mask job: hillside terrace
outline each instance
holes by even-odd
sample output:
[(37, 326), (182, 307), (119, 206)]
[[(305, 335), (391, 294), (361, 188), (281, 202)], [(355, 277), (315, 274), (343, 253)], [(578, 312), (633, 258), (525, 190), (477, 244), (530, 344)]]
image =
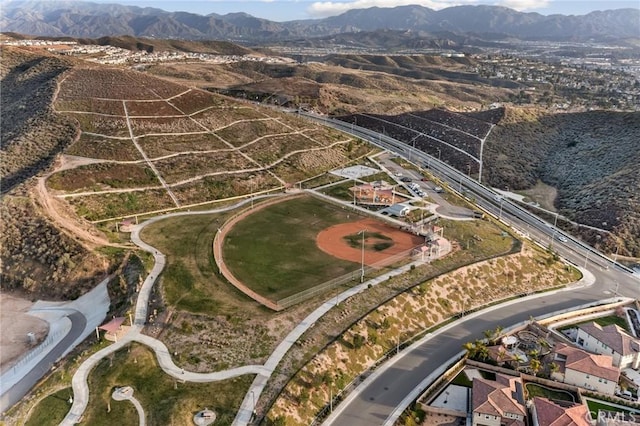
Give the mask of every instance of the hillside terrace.
[[(341, 120), (376, 131), (408, 144), (415, 148), (456, 166), (461, 170), (469, 174), (478, 174), (481, 143), (491, 130), (493, 124), (470, 117), (438, 109), (391, 116), (367, 114), (358, 114), (349, 116), (337, 117)], [(496, 108), (496, 114), (502, 110)]]

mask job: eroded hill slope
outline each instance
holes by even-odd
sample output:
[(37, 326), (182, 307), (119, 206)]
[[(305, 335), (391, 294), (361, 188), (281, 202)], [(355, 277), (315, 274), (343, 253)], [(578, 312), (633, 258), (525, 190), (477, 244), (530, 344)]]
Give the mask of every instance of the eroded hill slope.
[[(486, 179), (492, 186), (514, 190), (531, 188), (539, 180), (558, 189), (556, 206), (562, 214), (578, 222), (612, 231), (616, 234), (622, 252), (625, 248), (629, 255), (640, 256), (640, 174), (637, 169), (640, 162), (639, 142), (640, 138), (640, 113), (599, 111), (561, 114), (549, 114), (537, 109), (520, 109), (508, 108), (505, 117), (493, 130), (487, 141), (485, 152)], [(593, 244), (602, 245), (610, 251), (615, 251), (616, 239), (596, 239), (594, 235), (585, 235)]]

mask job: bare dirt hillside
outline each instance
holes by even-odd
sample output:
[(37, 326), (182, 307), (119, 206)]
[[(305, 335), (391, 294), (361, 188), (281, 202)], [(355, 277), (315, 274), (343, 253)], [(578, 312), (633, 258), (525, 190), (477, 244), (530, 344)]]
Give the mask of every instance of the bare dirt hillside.
[(261, 101), (268, 99), (272, 103), (275, 95), (279, 103), (294, 106), (305, 104), (320, 112), (332, 114), (346, 114), (365, 111), (373, 113), (390, 114), (443, 106), (458, 110), (472, 110), (493, 102), (506, 101), (518, 88), (496, 79), (484, 81), (475, 74), (465, 71), (468, 65), (465, 61), (422, 55), (414, 57), (400, 57), (343, 55), (330, 57), (324, 62), (309, 62), (302, 64), (273, 64), (261, 62), (242, 62), (204, 67), (196, 64), (161, 64), (150, 67), (148, 72), (161, 76), (234, 96)]
[(597, 111), (561, 114), (548, 114), (541, 110), (508, 108), (504, 119), (495, 127), (487, 140), (485, 151), (486, 178), (492, 186), (514, 190), (532, 188), (539, 180), (557, 189), (556, 207), (560, 213), (578, 222), (615, 232), (616, 238), (608, 238), (592, 233), (582, 233), (583, 237), (611, 252), (616, 250), (616, 240), (620, 246), (620, 254), (624, 251), (633, 256), (640, 256), (640, 183), (638, 142), (640, 138), (640, 113)]
[(1, 61), (2, 91), (1, 103), (2, 117), (1, 123), (2, 143), (2, 197), (0, 207), (0, 243), (1, 287), (3, 291), (14, 290), (31, 298), (44, 297), (48, 299), (73, 299), (92, 288), (109, 271), (109, 261), (103, 256), (90, 251), (74, 237), (64, 233), (56, 223), (46, 215), (41, 199), (35, 196), (35, 183), (30, 178), (44, 172), (54, 160), (56, 154), (73, 142), (76, 130), (71, 121), (54, 113), (50, 105), (59, 80), (72, 65), (68, 62), (52, 56), (36, 54), (15, 48), (3, 48)]

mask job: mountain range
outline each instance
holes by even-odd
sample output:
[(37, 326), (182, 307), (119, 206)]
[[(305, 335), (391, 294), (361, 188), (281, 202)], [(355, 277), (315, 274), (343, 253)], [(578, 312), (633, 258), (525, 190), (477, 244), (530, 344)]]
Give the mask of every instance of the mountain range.
[(1, 31), (43, 36), (98, 37), (112, 35), (122, 35), (199, 40), (204, 39), (217, 39), (253, 42), (329, 36), (339, 34), (385, 29), (436, 34), (441, 33), (470, 34), (487, 39), (502, 39), (510, 37), (527, 40), (580, 41), (608, 41), (640, 38), (640, 9), (624, 9), (597, 11), (581, 16), (552, 15), (546, 16), (536, 13), (524, 13), (500, 6), (458, 6), (437, 10), (415, 5), (386, 8), (373, 8), (351, 10), (340, 15), (323, 19), (276, 22), (254, 17), (245, 13), (216, 14), (202, 15), (185, 12), (169, 12), (155, 8), (93, 3), (80, 1), (61, 1), (15, 0), (4, 3), (0, 14)]

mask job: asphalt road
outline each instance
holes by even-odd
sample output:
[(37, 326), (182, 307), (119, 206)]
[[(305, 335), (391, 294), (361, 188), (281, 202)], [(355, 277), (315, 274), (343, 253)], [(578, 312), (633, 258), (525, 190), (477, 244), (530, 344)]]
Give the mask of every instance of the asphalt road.
[(67, 316), (71, 322), (71, 329), (63, 339), (33, 368), (18, 382), (4, 393), (0, 399), (0, 412), (3, 412), (12, 406), (31, 390), (35, 384), (39, 381), (52, 366), (64, 353), (82, 333), (86, 326), (86, 317), (81, 313), (77, 311)]
[[(532, 318), (590, 303), (617, 295), (635, 298), (640, 297), (640, 280), (607, 259), (587, 245), (541, 220), (518, 206), (498, 196), (488, 188), (482, 186), (444, 164), (431, 158), (431, 171), (449, 183), (452, 188), (463, 190), (487, 211), (497, 216), (504, 222), (528, 233), (535, 240), (546, 246), (551, 244), (560, 255), (577, 265), (587, 268), (595, 276), (595, 283), (587, 288), (579, 288), (546, 295), (495, 308), (472, 318), (458, 321), (441, 334), (412, 349), (403, 356), (392, 358), (378, 376), (360, 385), (354, 392), (355, 398), (345, 401), (324, 424), (328, 425), (363, 426), (382, 425), (408, 394), (435, 370), (447, 363), (461, 351), (464, 343), (483, 337), (483, 332), (500, 326), (505, 328)], [(398, 153), (406, 155), (406, 147), (398, 146), (393, 140), (385, 141), (384, 135), (372, 135), (363, 130), (362, 136)], [(418, 160), (426, 161), (430, 157), (425, 154), (413, 152)], [(565, 241), (556, 240), (562, 234)], [(343, 126), (337, 125), (342, 130), (346, 130)]]
[[(339, 406), (340, 414), (334, 421), (324, 425), (364, 426), (381, 425), (409, 393), (415, 388), (433, 371), (439, 367), (446, 364), (461, 351), (464, 343), (483, 337), (483, 332), (500, 326), (507, 327), (527, 320), (532, 316), (540, 316), (548, 313), (567, 309), (601, 299), (611, 297), (608, 286), (600, 279), (597, 284), (589, 288), (572, 290), (514, 304), (481, 314), (481, 316), (459, 321), (448, 330), (438, 335), (396, 360), (391, 359), (389, 368), (360, 390), (356, 398), (343, 406)], [(619, 293), (632, 296), (632, 288), (626, 288)]]

